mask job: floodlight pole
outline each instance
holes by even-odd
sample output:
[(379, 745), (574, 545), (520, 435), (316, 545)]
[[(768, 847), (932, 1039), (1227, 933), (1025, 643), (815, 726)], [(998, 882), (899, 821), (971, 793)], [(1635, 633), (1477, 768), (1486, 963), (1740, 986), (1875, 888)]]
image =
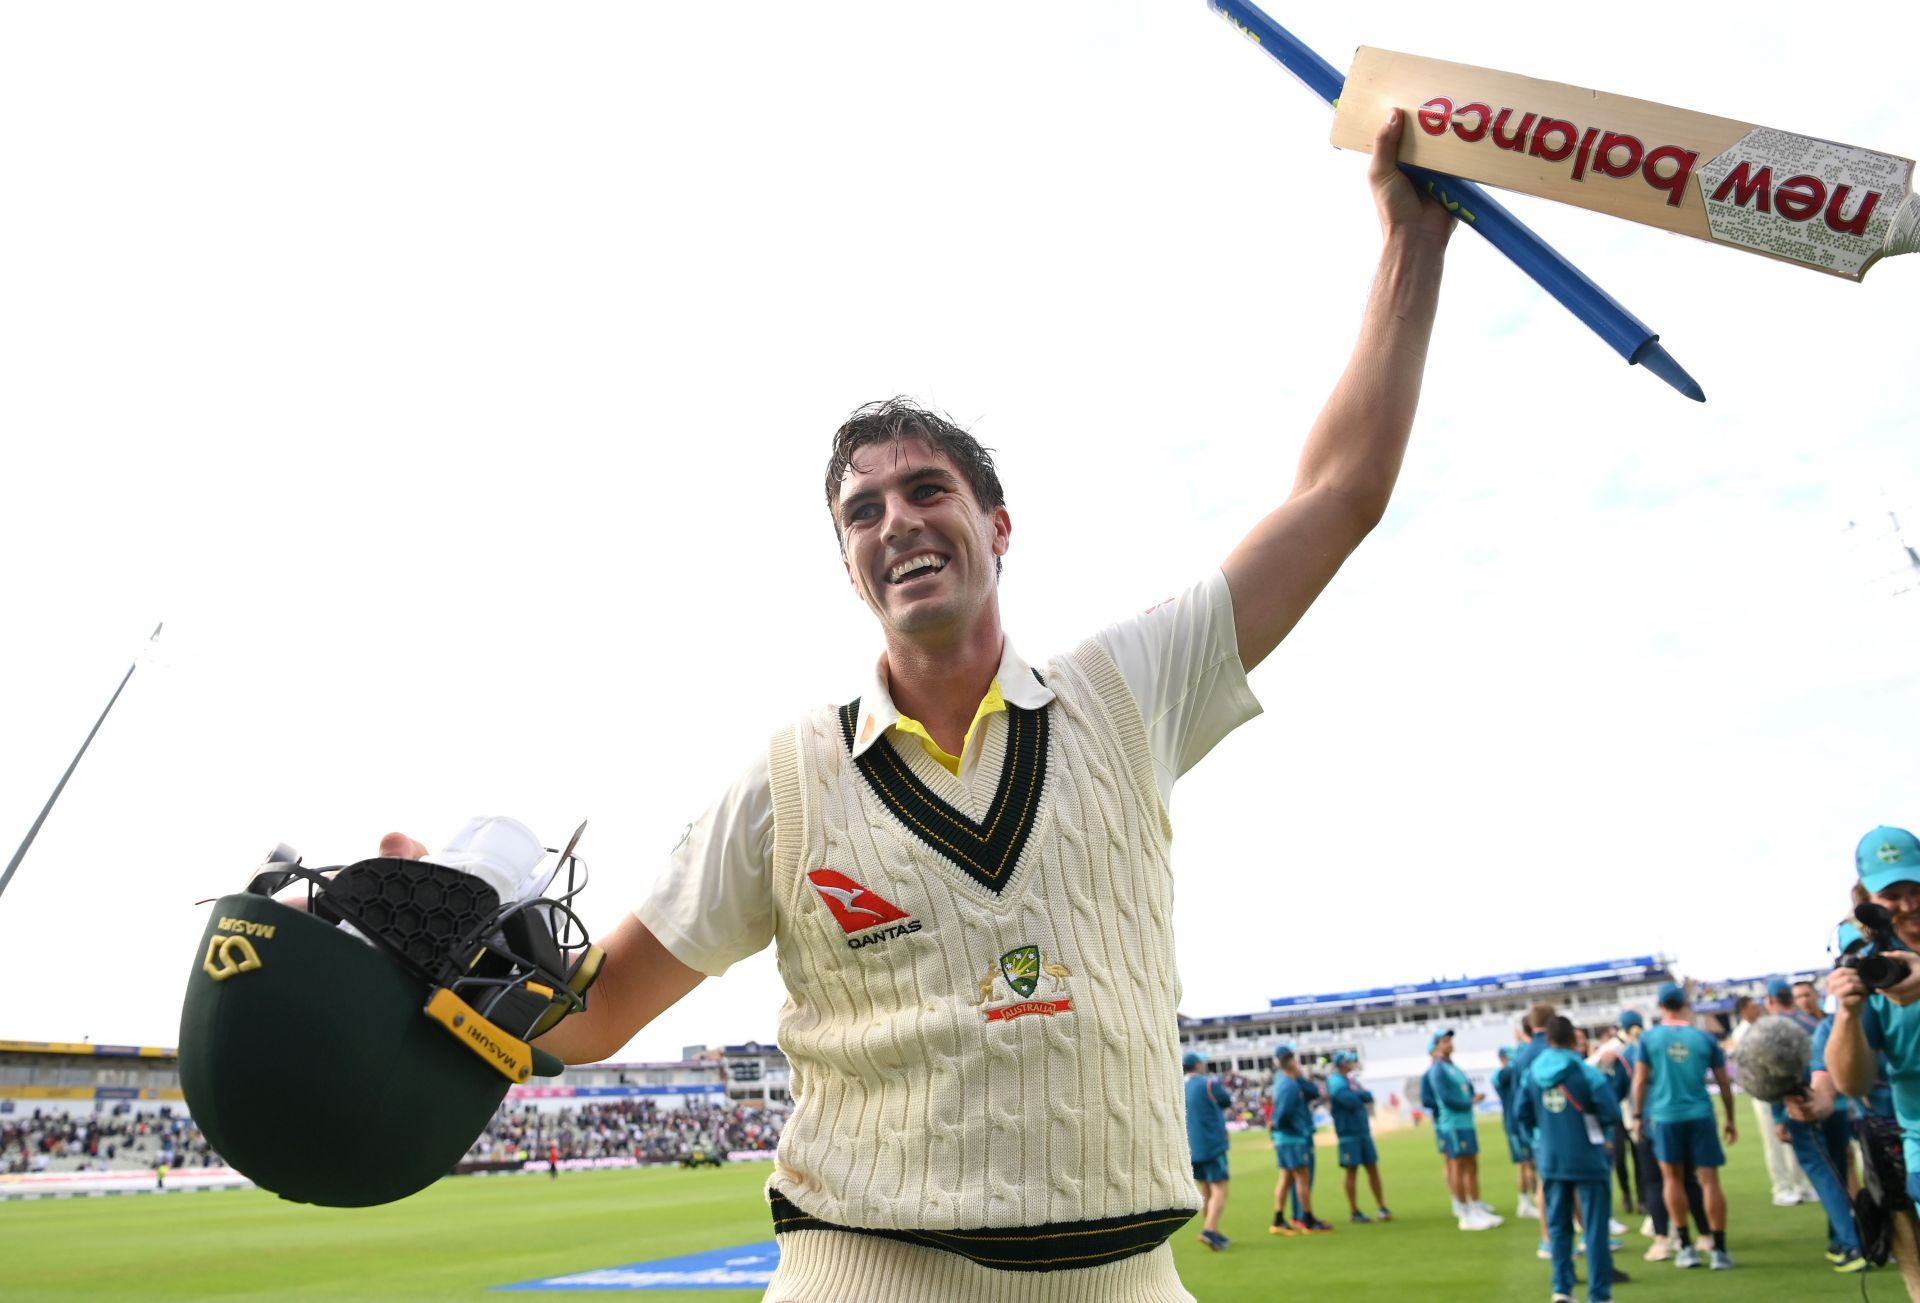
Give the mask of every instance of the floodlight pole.
[[(83, 756), (139, 664), (137, 656), (84, 741), (34, 822), (0, 878), (0, 895), (4, 891)], [(157, 624), (149, 640), (149, 645), (156, 641), (163, 627), (163, 623)]]

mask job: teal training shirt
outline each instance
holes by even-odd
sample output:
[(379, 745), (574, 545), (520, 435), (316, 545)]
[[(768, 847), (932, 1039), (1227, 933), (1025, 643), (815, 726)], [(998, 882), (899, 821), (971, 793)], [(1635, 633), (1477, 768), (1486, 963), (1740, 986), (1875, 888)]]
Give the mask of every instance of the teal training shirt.
[(1890, 1088), (1894, 1112), (1899, 1121), (1909, 1175), (1920, 1171), (1920, 1003), (1903, 1008), (1892, 1004), (1884, 995), (1874, 994), (1864, 1001), (1859, 1018), (1868, 1046), (1881, 1053)]
[(1694, 1027), (1660, 1023), (1646, 1030), (1637, 1043), (1640, 1059), (1648, 1064), (1651, 1078), (1647, 1099), (1647, 1116), (1653, 1123), (1668, 1123), (1713, 1118), (1713, 1105), (1705, 1084), (1712, 1069), (1725, 1067), (1725, 1055), (1716, 1040)]
[(1307, 1095), (1301, 1080), (1283, 1074), (1276, 1076), (1267, 1093), (1273, 1101), (1269, 1128), (1283, 1140), (1308, 1142), (1312, 1140), (1315, 1127)]
[[(1877, 1072), (1874, 1084), (1867, 1096), (1859, 1098), (1845, 1097), (1855, 1116), (1897, 1117), (1892, 1098), (1885, 1054), (1876, 1054)], [(1821, 1023), (1813, 1038), (1811, 1072), (1828, 1072), (1825, 1054), (1834, 1022), (1830, 1014)]]
[(1336, 1135), (1349, 1138), (1366, 1137), (1370, 1135), (1370, 1120), (1366, 1107), (1374, 1101), (1371, 1092), (1354, 1086), (1345, 1074), (1336, 1072), (1329, 1078), (1328, 1093), (1329, 1107)]
[(1190, 1074), (1185, 1079), (1184, 1087), (1187, 1119), (1187, 1133), (1192, 1161), (1197, 1163), (1210, 1160), (1227, 1152), (1228, 1140), (1224, 1112), (1232, 1103), (1230, 1093), (1212, 1078), (1201, 1074)]
[(1436, 1127), (1445, 1130), (1473, 1129), (1475, 1125), (1472, 1084), (1468, 1075), (1449, 1061), (1436, 1059), (1429, 1069), (1427, 1076), (1432, 1085), (1439, 1107), (1436, 1117)]

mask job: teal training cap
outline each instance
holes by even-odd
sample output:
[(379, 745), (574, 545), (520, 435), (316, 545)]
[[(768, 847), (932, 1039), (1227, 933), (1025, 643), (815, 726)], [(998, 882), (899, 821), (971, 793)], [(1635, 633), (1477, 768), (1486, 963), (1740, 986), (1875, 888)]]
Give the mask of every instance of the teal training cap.
[(1856, 847), (1856, 867), (1861, 884), (1871, 893), (1878, 893), (1899, 881), (1920, 883), (1920, 841), (1909, 830), (1891, 826), (1881, 826), (1873, 829), (1862, 837)]

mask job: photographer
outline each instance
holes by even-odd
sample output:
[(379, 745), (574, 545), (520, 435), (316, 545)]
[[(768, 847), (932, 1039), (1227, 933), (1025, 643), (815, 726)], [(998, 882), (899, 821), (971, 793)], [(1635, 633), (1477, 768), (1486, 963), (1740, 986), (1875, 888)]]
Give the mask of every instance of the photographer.
[[(1817, 1202), (1819, 1197), (1796, 1151), (1780, 1131), (1773, 1105), (1755, 1098), (1752, 1103), (1773, 1189), (1773, 1204), (1783, 1206)], [(1793, 1017), (1812, 1033), (1820, 1019), (1806, 1020), (1796, 1014), (1792, 984), (1779, 976), (1768, 981), (1765, 994), (1764, 1013), (1771, 1015)]]
[(1911, 951), (1920, 945), (1920, 842), (1906, 829), (1882, 826), (1869, 831), (1855, 848), (1859, 886), (1886, 915), (1887, 933), (1872, 937), (1866, 951), (1850, 955), (1828, 976), (1827, 989), (1838, 1004), (1825, 1050), (1825, 1065), (1839, 1091), (1856, 1099), (1871, 1097), (1883, 1058), (1902, 1141), (1897, 1155), (1874, 1143), (1871, 1130), (1862, 1136), (1870, 1187), (1882, 1190), (1891, 1220), (1892, 1242), (1910, 1297), (1920, 1301), (1920, 1252), (1916, 1248), (1913, 1216), (1914, 1174), (1920, 1171), (1920, 963)]

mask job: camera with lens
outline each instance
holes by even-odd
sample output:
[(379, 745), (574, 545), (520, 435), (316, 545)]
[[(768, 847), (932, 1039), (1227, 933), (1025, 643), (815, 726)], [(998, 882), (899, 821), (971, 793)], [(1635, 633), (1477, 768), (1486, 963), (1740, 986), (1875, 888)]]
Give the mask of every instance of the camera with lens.
[(1863, 901), (1855, 907), (1854, 918), (1862, 935), (1847, 945), (1835, 966), (1854, 969), (1867, 990), (1883, 990), (1896, 984), (1908, 976), (1908, 967), (1889, 957), (1885, 952), (1903, 949), (1892, 932), (1892, 915), (1886, 908), (1871, 901)]

